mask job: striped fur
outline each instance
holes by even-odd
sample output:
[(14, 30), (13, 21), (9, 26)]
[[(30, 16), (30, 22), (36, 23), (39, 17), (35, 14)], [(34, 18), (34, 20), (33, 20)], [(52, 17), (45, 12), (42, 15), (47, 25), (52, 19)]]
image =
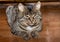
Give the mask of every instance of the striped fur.
[[(41, 4), (40, 2), (35, 3), (37, 4), (31, 5), (31, 4), (27, 6), (28, 5), (24, 5), (21, 3), (17, 4), (19, 5), (14, 6), (12, 5), (7, 7), (6, 12), (8, 22), (11, 28), (11, 32), (15, 35), (20, 36), (24, 38), (26, 40), (30, 39), (31, 37), (36, 38), (39, 36), (39, 31), (41, 31), (42, 27), (42, 19), (41, 21), (42, 18), (40, 10)], [(27, 2), (27, 4), (28, 4), (28, 3)]]

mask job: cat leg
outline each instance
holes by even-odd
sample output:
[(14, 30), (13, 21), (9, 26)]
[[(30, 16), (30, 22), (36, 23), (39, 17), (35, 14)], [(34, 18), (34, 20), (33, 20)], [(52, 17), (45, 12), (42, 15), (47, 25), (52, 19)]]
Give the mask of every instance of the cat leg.
[(38, 32), (36, 31), (35, 31), (31, 32), (32, 39), (33, 38), (39, 38), (40, 37)]
[(21, 31), (13, 30), (11, 30), (11, 33), (14, 35), (21, 36)]
[(43, 27), (42, 23), (41, 22), (36, 30), (35, 28), (35, 31), (40, 32), (42, 31)]
[(23, 39), (28, 40), (30, 39), (29, 35), (25, 32), (21, 31), (23, 32), (19, 31), (21, 32), (18, 31), (12, 32), (14, 35), (21, 36)]
[(22, 35), (23, 39), (28, 40), (30, 39), (30, 37), (27, 32), (21, 32), (21, 37)]

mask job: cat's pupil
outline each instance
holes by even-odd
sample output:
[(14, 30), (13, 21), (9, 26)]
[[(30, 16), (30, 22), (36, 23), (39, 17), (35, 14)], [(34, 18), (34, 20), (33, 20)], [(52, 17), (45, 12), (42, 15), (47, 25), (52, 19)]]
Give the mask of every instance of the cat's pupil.
[(28, 17), (29, 17), (29, 15), (25, 16)]

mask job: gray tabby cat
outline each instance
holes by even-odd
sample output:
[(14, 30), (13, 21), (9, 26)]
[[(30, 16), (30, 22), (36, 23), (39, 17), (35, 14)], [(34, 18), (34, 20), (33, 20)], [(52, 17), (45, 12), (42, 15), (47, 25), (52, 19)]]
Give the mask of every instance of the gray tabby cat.
[(40, 10), (41, 4), (40, 2), (36, 2), (38, 3), (33, 4), (35, 3), (33, 3), (28, 4), (27, 2), (27, 5), (22, 5), (24, 4), (20, 3), (17, 5), (16, 6), (12, 5), (7, 7), (6, 12), (7, 17), (8, 21), (9, 24), (11, 28), (11, 32), (15, 35), (23, 37), (25, 40), (29, 40), (31, 37), (34, 38), (38, 38), (39, 36), (39, 32), (41, 31), (42, 27), (42, 20), (40, 19), (42, 19)]

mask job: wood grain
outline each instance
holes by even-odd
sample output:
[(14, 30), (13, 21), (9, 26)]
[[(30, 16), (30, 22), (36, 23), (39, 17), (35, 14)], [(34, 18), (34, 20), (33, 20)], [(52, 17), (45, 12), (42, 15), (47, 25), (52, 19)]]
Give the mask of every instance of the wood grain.
[(5, 2), (35, 2), (39, 1), (46, 2), (59, 2), (60, 0), (0, 0), (1, 3), (2, 1)]
[[(56, 7), (57, 6), (57, 7), (60, 7), (60, 2), (41, 2), (41, 6), (49, 6), (49, 7)], [(15, 5), (19, 3), (13, 3), (11, 2), (11, 3), (7, 2), (7, 3), (3, 3), (4, 4), (0, 3), (0, 8), (6, 8), (7, 6), (9, 6), (9, 5)], [(24, 3), (28, 3), (28, 2), (18, 2), (24, 4)], [(33, 3), (37, 3), (37, 2), (33, 2)], [(30, 2), (29, 3), (30, 3)]]
[(5, 10), (7, 9), (0, 9), (0, 42), (60, 42), (60, 8), (53, 7), (49, 7), (46, 6), (42, 7), (41, 8), (42, 15), (43, 19), (42, 17), (43, 24), (43, 28), (41, 32), (38, 34), (40, 34), (40, 38), (38, 39), (33, 39), (26, 41), (24, 40), (20, 37), (18, 37), (12, 34), (10, 31), (11, 30), (7, 22), (7, 20)]

